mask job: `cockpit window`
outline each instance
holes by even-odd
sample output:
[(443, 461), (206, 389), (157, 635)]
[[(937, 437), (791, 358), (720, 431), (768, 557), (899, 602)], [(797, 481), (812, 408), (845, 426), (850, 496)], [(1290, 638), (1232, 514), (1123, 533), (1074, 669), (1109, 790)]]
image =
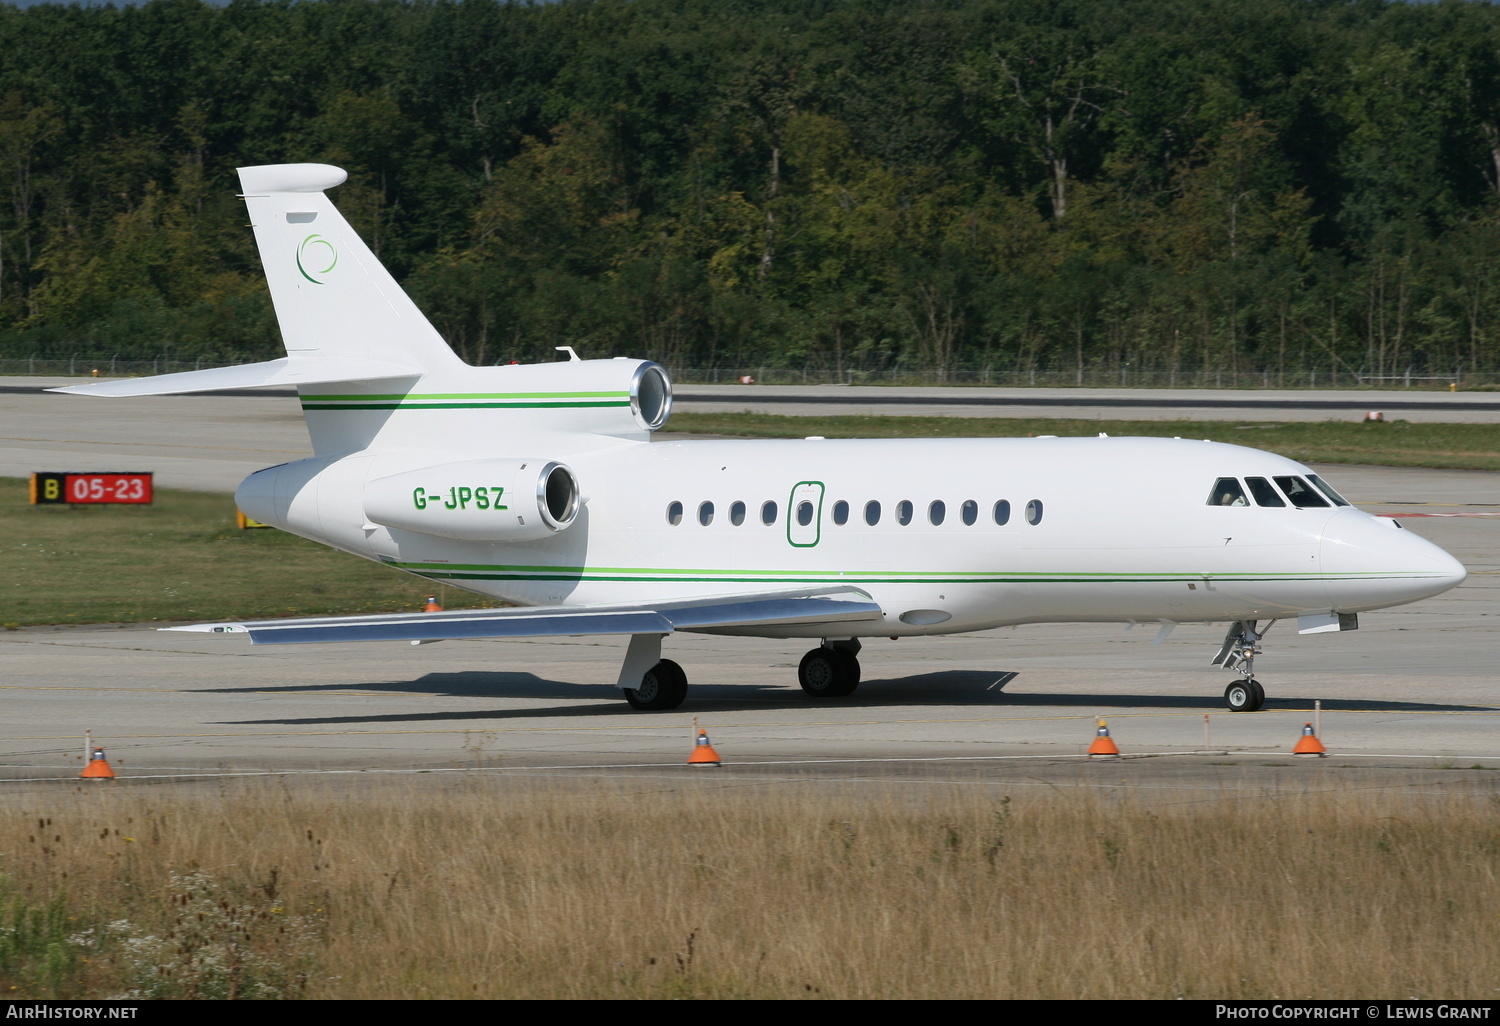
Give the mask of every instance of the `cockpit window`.
[(1337, 506), (1347, 506), (1351, 504), (1318, 475), (1310, 474), (1306, 477), (1325, 495)]
[(1302, 478), (1293, 476), (1275, 477), (1274, 480), (1291, 501), (1293, 505), (1299, 508), (1326, 507), (1330, 504), (1325, 498), (1306, 483)]
[(1264, 507), (1285, 507), (1286, 502), (1266, 478), (1258, 477), (1248, 477), (1246, 481), (1258, 505)]
[(1225, 506), (1248, 506), (1249, 502), (1238, 479), (1232, 478), (1219, 478), (1215, 483), (1208, 500), (1208, 505)]

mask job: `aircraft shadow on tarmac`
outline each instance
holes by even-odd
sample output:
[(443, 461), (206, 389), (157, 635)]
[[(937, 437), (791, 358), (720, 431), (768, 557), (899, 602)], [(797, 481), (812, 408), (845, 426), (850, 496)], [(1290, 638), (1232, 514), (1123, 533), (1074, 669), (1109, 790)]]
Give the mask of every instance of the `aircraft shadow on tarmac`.
[[(1219, 690), (1210, 689), (1203, 695), (1171, 696), (1112, 693), (1028, 694), (1002, 690), (1020, 676), (1017, 671), (943, 671), (900, 678), (867, 680), (851, 698), (813, 703), (792, 686), (695, 683), (680, 711), (690, 712), (710, 708), (717, 712), (763, 709), (773, 705), (832, 711), (882, 708), (898, 705), (948, 706), (1057, 707), (1094, 710), (1106, 708), (1155, 708), (1225, 712)], [(527, 673), (471, 671), (427, 674), (413, 681), (209, 689), (197, 693), (254, 694), (365, 691), (417, 696), (574, 701), (604, 699), (584, 705), (518, 709), (457, 710), (225, 721), (245, 725), (296, 725), (379, 722), (411, 722), (613, 716), (628, 712), (614, 687), (553, 681)], [(1493, 712), (1496, 707), (1367, 699), (1322, 699), (1327, 711)], [(1268, 698), (1264, 709), (1312, 709), (1313, 698), (1285, 696)]]

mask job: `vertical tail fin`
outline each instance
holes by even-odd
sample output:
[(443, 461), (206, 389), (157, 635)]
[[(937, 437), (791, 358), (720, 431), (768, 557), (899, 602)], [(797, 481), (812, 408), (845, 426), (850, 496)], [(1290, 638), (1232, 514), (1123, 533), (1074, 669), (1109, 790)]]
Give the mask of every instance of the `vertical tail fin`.
[(460, 361), (323, 192), (347, 180), (344, 170), (322, 164), (288, 164), (239, 168), (238, 174), (289, 358), (342, 359), (406, 365), (425, 373), (456, 368)]
[(343, 170), (319, 163), (241, 167), (238, 174), (288, 355), (268, 362), (66, 387), (60, 391), (94, 395), (141, 396), (292, 384), (297, 388), (315, 454), (324, 459), (369, 450), (435, 450), (456, 457), (494, 457), (500, 447), (525, 445), (520, 454), (567, 454), (628, 440), (643, 441), (665, 421), (671, 404), (670, 384), (659, 366), (638, 360), (572, 360), (563, 363), (470, 367), (457, 357), (324, 194), (347, 179)]

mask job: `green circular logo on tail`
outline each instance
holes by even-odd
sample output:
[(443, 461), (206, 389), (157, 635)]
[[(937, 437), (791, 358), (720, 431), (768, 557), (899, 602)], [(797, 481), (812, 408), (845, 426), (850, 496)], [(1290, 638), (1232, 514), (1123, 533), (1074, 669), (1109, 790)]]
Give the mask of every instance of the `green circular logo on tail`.
[(315, 284), (325, 284), (314, 275), (326, 275), (334, 269), (338, 260), (337, 251), (329, 241), (320, 234), (310, 234), (297, 246), (296, 257), (297, 267), (304, 278)]

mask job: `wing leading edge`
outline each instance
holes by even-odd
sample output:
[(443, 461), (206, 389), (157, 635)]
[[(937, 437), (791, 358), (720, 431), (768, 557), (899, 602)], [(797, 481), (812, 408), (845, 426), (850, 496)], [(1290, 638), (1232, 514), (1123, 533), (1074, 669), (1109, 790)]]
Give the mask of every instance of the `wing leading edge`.
[(706, 631), (741, 627), (835, 624), (880, 618), (884, 613), (868, 594), (853, 587), (835, 588), (673, 600), (648, 605), (630, 604), (530, 607), (202, 624), (161, 629), (211, 633), (248, 633), (253, 644), (270, 644), (369, 641), (429, 641), (469, 638), (666, 634), (678, 631)]

